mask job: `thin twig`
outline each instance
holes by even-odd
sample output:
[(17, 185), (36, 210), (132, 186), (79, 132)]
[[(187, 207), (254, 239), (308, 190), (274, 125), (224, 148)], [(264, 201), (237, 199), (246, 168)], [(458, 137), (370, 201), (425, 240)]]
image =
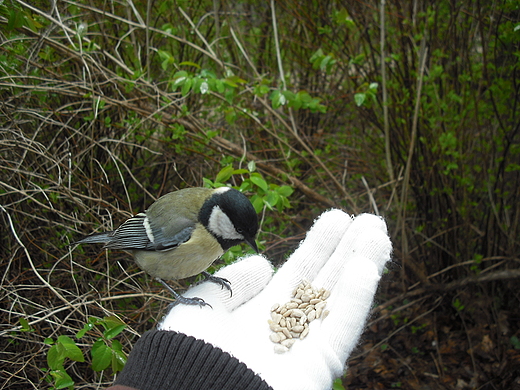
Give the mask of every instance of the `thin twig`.
[(390, 138), (389, 120), (388, 113), (388, 103), (386, 79), (386, 65), (385, 42), (385, 33), (386, 29), (385, 24), (385, 0), (380, 0), (380, 36), (381, 58), (381, 69), (382, 87), (383, 109), (384, 132), (385, 138), (385, 153), (387, 169), (390, 181), (394, 182), (394, 177), (393, 166), (391, 157)]
[(419, 53), (419, 73), (417, 81), (417, 85), (415, 105), (410, 143), (402, 188), (401, 199), (400, 212), (397, 225), (401, 230), (401, 249), (403, 254), (401, 271), (404, 276), (408, 252), (408, 245), (406, 227), (406, 215), (408, 195), (408, 185), (409, 185), (411, 169), (417, 134), (419, 114), (420, 109), (423, 79), (426, 63), (427, 54), (426, 39), (426, 32), (424, 32)]

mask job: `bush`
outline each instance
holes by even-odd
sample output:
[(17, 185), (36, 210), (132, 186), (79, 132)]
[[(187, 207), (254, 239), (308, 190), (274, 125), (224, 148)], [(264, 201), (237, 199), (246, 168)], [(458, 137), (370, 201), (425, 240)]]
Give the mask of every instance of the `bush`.
[[(121, 252), (99, 253), (96, 248), (72, 251), (66, 246), (83, 234), (112, 229), (168, 191), (191, 186), (230, 184), (247, 191), (262, 211), (262, 231), (259, 238), (276, 265), (297, 244), (315, 217), (328, 207), (340, 207), (350, 213), (377, 212), (386, 217), (395, 246), (395, 260), (401, 270), (383, 290), (383, 300), (404, 290), (417, 295), (437, 291), (495, 296), (495, 302), (486, 302), (485, 313), (518, 311), (518, 296), (510, 278), (518, 277), (520, 152), (518, 110), (519, 13), (517, 1), (386, 3), (382, 22), (379, 1), (345, 3), (305, 1), (275, 2), (275, 21), (269, 2), (122, 2), (79, 1), (26, 3), (14, 0), (0, 4), (0, 96), (2, 100), (0, 130), (0, 214), (5, 228), (0, 238), (0, 257), (2, 265), (2, 313), (9, 356), (5, 371), (21, 373), (6, 380), (10, 388), (40, 387), (46, 376), (46, 337), (74, 336), (93, 317), (104, 318), (116, 313), (129, 327), (118, 336), (124, 351), (159, 318), (169, 298)], [(90, 371), (88, 353), (84, 362), (70, 363), (67, 372), (75, 383), (110, 383), (111, 375)], [(471, 303), (452, 297), (444, 309), (452, 310), (452, 300), (471, 314)]]

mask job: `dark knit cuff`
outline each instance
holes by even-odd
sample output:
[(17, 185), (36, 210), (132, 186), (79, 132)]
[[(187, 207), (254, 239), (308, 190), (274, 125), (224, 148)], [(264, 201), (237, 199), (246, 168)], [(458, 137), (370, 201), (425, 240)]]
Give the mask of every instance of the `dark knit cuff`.
[(144, 334), (135, 345), (123, 370), (118, 376), (115, 384), (128, 386), (141, 390), (161, 390), (174, 389), (193, 390), (197, 389), (234, 390), (273, 390), (270, 386), (244, 364), (219, 348), (190, 336), (178, 332), (152, 330)]

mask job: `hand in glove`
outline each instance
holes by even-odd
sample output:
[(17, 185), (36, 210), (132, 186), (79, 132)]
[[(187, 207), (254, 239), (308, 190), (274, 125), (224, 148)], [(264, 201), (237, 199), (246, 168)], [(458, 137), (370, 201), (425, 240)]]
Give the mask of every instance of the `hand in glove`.
[[(200, 384), (190, 387), (187, 383), (187, 374), (167, 374), (174, 366), (175, 357), (163, 355), (151, 341), (136, 344), (125, 369), (116, 383), (142, 389), (155, 388), (226, 388), (222, 385), (232, 383), (226, 377), (254, 375), (247, 383), (266, 381), (256, 387), (252, 384), (248, 387), (233, 382), (236, 388), (262, 389), (271, 387), (275, 389), (330, 389), (334, 380), (343, 374), (346, 361), (361, 335), (385, 264), (390, 258), (391, 246), (384, 221), (375, 215), (364, 214), (354, 218), (338, 210), (332, 210), (322, 214), (316, 221), (299, 247), (275, 275), (267, 260), (261, 256), (248, 257), (220, 270), (215, 275), (230, 281), (234, 294), (212, 283), (203, 283), (188, 290), (185, 297), (195, 296), (203, 298), (213, 308), (181, 305), (175, 306), (158, 325), (158, 334), (183, 334), (198, 339), (198, 343), (222, 353), (219, 348), (244, 364), (227, 374), (210, 352), (204, 354), (191, 344), (183, 344), (188, 350), (183, 356), (192, 356), (191, 372)], [(325, 301), (328, 314), (307, 322), (308, 334), (303, 339), (295, 338), (292, 346), (286, 351), (271, 340), (274, 325), (268, 323), (273, 305), (290, 302), (295, 289), (303, 281), (310, 283), (315, 290), (326, 289), (330, 295)], [(147, 368), (141, 365), (145, 360), (155, 370), (152, 378), (147, 379)], [(203, 372), (193, 372), (203, 358)], [(172, 346), (163, 353), (173, 355)], [(138, 378), (151, 387), (138, 384)], [(161, 387), (161, 381), (168, 381), (167, 387)], [(195, 343), (195, 339), (189, 338), (190, 343)], [(179, 387), (178, 380), (185, 382)]]

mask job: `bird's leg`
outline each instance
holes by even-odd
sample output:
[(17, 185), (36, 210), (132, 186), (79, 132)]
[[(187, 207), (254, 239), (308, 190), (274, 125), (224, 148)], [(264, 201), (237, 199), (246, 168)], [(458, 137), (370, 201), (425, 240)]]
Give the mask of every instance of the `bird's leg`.
[(159, 278), (155, 278), (159, 282), (168, 290), (174, 295), (175, 301), (169, 305), (171, 308), (179, 304), (194, 305), (198, 305), (201, 307), (208, 306), (212, 309), (212, 306), (204, 301), (202, 298), (194, 297), (190, 298), (184, 297), (179, 294), (168, 284), (163, 280)]
[(231, 284), (229, 280), (212, 275), (205, 271), (203, 271), (202, 274), (205, 278), (204, 282), (205, 280), (209, 281), (221, 286), (221, 288), (226, 288), (229, 292), (232, 297), (232, 293)]

